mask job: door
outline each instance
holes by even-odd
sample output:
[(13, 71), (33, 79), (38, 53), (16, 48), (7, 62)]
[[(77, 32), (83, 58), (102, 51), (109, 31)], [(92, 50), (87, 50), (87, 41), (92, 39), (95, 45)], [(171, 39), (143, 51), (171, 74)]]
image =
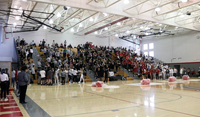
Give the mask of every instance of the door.
[(174, 65), (174, 68), (178, 69), (177, 70), (177, 76), (180, 76), (180, 65)]

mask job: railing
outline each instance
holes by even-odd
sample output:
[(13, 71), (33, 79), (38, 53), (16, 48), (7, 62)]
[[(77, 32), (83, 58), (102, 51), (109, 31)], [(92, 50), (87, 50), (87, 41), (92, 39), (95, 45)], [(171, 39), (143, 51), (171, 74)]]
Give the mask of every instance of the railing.
[(14, 46), (17, 56), (18, 65), (21, 66), (21, 61), (17, 48), (15, 39), (13, 39), (14, 43)]

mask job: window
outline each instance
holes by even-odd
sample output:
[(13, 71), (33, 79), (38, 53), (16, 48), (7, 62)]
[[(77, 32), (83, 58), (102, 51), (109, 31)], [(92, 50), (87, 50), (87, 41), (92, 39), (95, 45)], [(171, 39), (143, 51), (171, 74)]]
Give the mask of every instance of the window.
[(144, 44), (143, 46), (143, 50), (147, 50), (148, 48), (148, 44)]
[(154, 57), (154, 51), (150, 51), (149, 54), (149, 56)]
[(148, 56), (148, 52), (144, 52), (144, 55), (147, 56)]
[(154, 49), (154, 43), (149, 43), (149, 49)]

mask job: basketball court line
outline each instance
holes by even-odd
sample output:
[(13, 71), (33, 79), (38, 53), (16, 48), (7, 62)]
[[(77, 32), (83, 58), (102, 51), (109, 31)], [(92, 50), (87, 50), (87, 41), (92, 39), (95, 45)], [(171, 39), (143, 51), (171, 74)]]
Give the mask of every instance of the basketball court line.
[[(103, 95), (90, 92), (84, 91), (84, 92), (92, 94), (97, 95), (104, 97), (107, 97), (108, 98), (117, 100), (130, 103), (138, 104), (142, 106), (149, 107), (151, 106), (146, 106), (143, 104), (133, 102), (121, 99), (116, 98)], [(192, 116), (195, 117), (200, 117), (200, 116), (190, 114), (177, 111), (175, 111), (171, 110), (158, 107), (152, 107), (154, 108), (167, 111), (181, 114), (186, 115)]]

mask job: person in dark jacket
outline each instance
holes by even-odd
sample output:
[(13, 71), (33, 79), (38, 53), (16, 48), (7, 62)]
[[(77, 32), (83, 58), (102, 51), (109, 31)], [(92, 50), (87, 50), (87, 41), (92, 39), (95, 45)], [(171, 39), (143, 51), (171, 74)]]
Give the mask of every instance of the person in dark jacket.
[(27, 67), (25, 66), (24, 65), (21, 69), (21, 71), (18, 75), (17, 77), (19, 86), (20, 96), (20, 103), (23, 104), (28, 103), (26, 102), (25, 101), (26, 92), (28, 83), (28, 78), (26, 73), (27, 71)]
[(49, 71), (47, 73), (48, 85), (52, 85), (53, 72), (51, 68), (49, 68)]

